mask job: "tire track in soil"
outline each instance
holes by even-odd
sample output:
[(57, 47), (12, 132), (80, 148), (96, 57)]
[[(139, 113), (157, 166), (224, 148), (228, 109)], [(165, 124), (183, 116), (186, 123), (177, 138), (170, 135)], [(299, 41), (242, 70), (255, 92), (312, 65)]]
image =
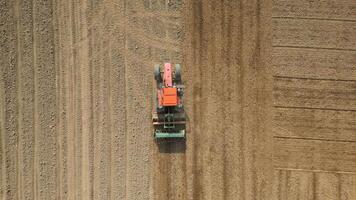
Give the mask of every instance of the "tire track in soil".
[(111, 145), (112, 152), (111, 155), (111, 199), (126, 199), (125, 189), (126, 177), (126, 139), (126, 112), (125, 73), (126, 75), (125, 68), (126, 57), (124, 53), (125, 51), (125, 26), (122, 26), (122, 21), (126, 22), (125, 15), (125, 2), (121, 0), (117, 0), (112, 7), (114, 15), (112, 19), (113, 25), (112, 32), (116, 37), (110, 46), (110, 64), (111, 68), (110, 77), (110, 104), (113, 109), (111, 109)]
[(75, 153), (73, 152), (74, 148), (75, 135), (73, 134), (75, 122), (74, 124), (74, 112), (73, 97), (74, 93), (73, 88), (73, 78), (74, 56), (72, 46), (73, 41), (72, 20), (72, 16), (65, 13), (71, 13), (72, 6), (63, 1), (56, 4), (56, 9), (58, 24), (57, 34), (59, 46), (57, 56), (58, 60), (57, 63), (59, 67), (58, 72), (58, 92), (59, 120), (58, 118), (59, 130), (58, 140), (59, 146), (59, 153), (58, 176), (59, 198), (63, 199), (74, 198), (73, 190), (76, 188), (75, 183), (75, 163), (74, 161)]
[[(87, 15), (86, 11), (88, 7), (87, 2), (83, 0), (82, 4), (77, 4), (79, 16), (77, 18), (79, 23), (78, 28), (78, 33), (79, 37), (78, 41), (81, 45), (79, 47), (75, 44), (73, 45), (78, 51), (79, 66), (81, 73), (80, 81), (81, 85), (81, 117), (82, 151), (82, 156), (80, 156), (82, 169), (81, 167), (82, 172), (80, 194), (81, 199), (93, 199), (92, 177), (92, 173), (93, 169), (92, 165), (93, 133), (92, 97), (92, 75), (90, 65), (90, 60), (86, 59), (89, 57), (89, 43), (87, 39), (89, 35), (89, 30), (87, 22)], [(86, 42), (80, 42), (85, 40)]]
[(35, 175), (37, 182), (35, 187), (36, 193), (36, 199), (56, 199), (58, 194), (57, 191), (57, 175), (56, 171), (57, 161), (57, 143), (57, 130), (56, 119), (57, 115), (56, 92), (56, 67), (54, 61), (54, 42), (53, 6), (52, 2), (41, 0), (36, 0), (34, 3), (34, 11), (33, 15), (35, 20), (34, 22), (35, 58), (35, 105), (36, 112), (35, 116), (36, 120), (35, 163)]
[(19, 183), (17, 188), (18, 194), (18, 199), (34, 199), (34, 193), (33, 187), (34, 183), (34, 141), (34, 118), (33, 120), (34, 112), (34, 81), (33, 45), (33, 18), (27, 16), (31, 16), (33, 7), (31, 1), (17, 1), (17, 10), (18, 42), (18, 47), (17, 51), (19, 59), (18, 66), (18, 89), (19, 97), (18, 95), (19, 107), (19, 128), (18, 132), (19, 136), (18, 167), (18, 179)]
[(7, 199), (18, 199), (18, 194), (16, 189), (18, 186), (18, 157), (17, 153), (18, 149), (18, 142), (19, 138), (18, 131), (19, 126), (18, 115), (19, 105), (17, 99), (18, 95), (18, 66), (17, 68), (18, 58), (16, 53), (18, 46), (17, 47), (18, 34), (16, 17), (17, 13), (16, 6), (16, 2), (12, 1), (0, 1), (1, 6), (0, 15), (2, 23), (0, 28), (1, 32), (1, 38), (0, 42), (1, 46), (1, 78), (3, 89), (2, 102), (4, 106), (1, 118), (3, 119), (1, 133), (2, 150), (1, 148), (2, 156), (2, 179), (1, 179), (3, 187), (2, 195)]

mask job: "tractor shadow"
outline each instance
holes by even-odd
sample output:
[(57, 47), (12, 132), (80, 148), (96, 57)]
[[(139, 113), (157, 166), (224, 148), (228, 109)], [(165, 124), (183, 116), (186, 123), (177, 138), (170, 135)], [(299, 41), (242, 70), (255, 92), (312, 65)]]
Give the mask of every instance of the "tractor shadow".
[(184, 140), (176, 140), (174, 141), (156, 141), (156, 144), (160, 153), (169, 153), (167, 154), (176, 153), (185, 153), (186, 149), (186, 141)]

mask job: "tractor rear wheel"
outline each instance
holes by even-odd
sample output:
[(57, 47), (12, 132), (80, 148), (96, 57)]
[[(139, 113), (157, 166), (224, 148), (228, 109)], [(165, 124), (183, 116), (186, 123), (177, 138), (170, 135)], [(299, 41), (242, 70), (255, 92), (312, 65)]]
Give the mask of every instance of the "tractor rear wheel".
[(181, 80), (181, 68), (180, 64), (176, 64), (175, 67), (175, 80), (178, 82), (182, 81)]
[(162, 81), (161, 72), (160, 74), (160, 69), (159, 65), (155, 65), (154, 72), (154, 76), (156, 81), (159, 83)]

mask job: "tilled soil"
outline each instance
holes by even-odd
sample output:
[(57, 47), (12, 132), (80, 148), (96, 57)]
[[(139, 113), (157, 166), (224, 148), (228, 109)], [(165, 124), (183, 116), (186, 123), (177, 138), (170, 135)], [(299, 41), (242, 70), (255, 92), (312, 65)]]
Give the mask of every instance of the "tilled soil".
[[(270, 126), (272, 94), (271, 74), (267, 68), (270, 64), (270, 2), (206, 1), (198, 0), (191, 1), (169, 0), (57, 1), (36, 0), (30, 1), (12, 1), (0, 0), (0, 90), (1, 176), (0, 199), (143, 199), (171, 200), (192, 199), (269, 199), (272, 186), (272, 151)], [(186, 86), (185, 105), (188, 117), (187, 142), (157, 143), (153, 140), (153, 130), (151, 120), (154, 92), (153, 65), (162, 62), (183, 63), (182, 77)]]

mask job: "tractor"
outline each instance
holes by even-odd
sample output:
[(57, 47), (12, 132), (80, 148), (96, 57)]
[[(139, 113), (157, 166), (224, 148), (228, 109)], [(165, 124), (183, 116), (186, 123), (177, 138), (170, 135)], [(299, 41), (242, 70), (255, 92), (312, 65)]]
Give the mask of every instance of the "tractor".
[(181, 73), (181, 68), (179, 64), (176, 64), (174, 70), (171, 63), (166, 63), (162, 66), (156, 65), (154, 69), (154, 76), (156, 84), (156, 99), (155, 108), (153, 114), (154, 138), (157, 140), (162, 140), (181, 139), (185, 140), (186, 136), (185, 127), (186, 129), (186, 117), (184, 109), (183, 102), (184, 85), (182, 84)]

